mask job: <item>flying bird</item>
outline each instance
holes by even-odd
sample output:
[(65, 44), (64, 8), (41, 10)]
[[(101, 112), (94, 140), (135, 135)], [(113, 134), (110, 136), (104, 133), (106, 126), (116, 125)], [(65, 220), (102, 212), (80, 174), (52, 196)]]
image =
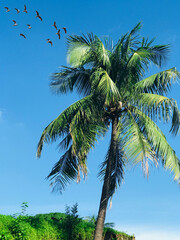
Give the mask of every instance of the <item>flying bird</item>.
[(33, 27), (29, 24), (27, 24), (29, 30), (30, 29)]
[(7, 7), (3, 7), (7, 10), (5, 11), (8, 12), (11, 10)]
[(20, 10), (16, 8), (13, 8), (18, 12), (16, 13), (20, 13)]
[(60, 39), (60, 28), (57, 33), (55, 34), (57, 34), (59, 39)]
[(67, 33), (66, 27), (61, 28), (64, 30), (65, 34)]
[(14, 24), (13, 26), (17, 26), (18, 25), (16, 21), (15, 20), (11, 20), (15, 23)]
[(26, 36), (24, 34), (20, 33), (20, 36), (24, 37), (26, 40)]
[(24, 5), (24, 9), (23, 12), (28, 13), (26, 5)]
[(54, 23), (52, 26), (54, 26), (57, 31), (57, 26), (55, 20)]
[(45, 40), (47, 40), (47, 43), (50, 43), (52, 47), (53, 43), (52, 42), (49, 38)]
[(37, 13), (36, 17), (40, 19), (42, 22), (42, 17), (40, 15), (38, 11), (36, 11), (36, 15)]

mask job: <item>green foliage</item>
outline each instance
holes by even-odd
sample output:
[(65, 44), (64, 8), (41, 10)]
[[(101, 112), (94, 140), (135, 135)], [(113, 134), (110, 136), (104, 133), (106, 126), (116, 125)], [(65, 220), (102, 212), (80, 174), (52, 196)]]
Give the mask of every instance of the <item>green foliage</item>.
[[(108, 227), (105, 227), (103, 232), (104, 238), (106, 240), (106, 239), (109, 240), (109, 239), (114, 240), (120, 239), (125, 240), (132, 240), (134, 235), (132, 236), (129, 235), (123, 232), (120, 232)], [(109, 238), (110, 237), (112, 238)]]
[(26, 218), (27, 217), (20, 216), (18, 217), (12, 221), (11, 225), (9, 227), (10, 231), (14, 238), (14, 239), (21, 240), (27, 240), (29, 239), (29, 235), (31, 235), (31, 230), (32, 230), (30, 225), (27, 223)]
[[(96, 218), (94, 217), (84, 220), (78, 216), (78, 203), (75, 204), (71, 207), (66, 205), (65, 213), (56, 213), (42, 214), (38, 214), (34, 216), (29, 216), (25, 213), (28, 206), (27, 203), (22, 203), (21, 207), (22, 211), (18, 214), (14, 215), (15, 217), (10, 216), (0, 215), (0, 240), (59, 240), (57, 239), (66, 240), (92, 240), (94, 232), (95, 226), (95, 222), (92, 220)], [(111, 228), (104, 228), (104, 236), (107, 232), (111, 232), (119, 235), (119, 232)], [(125, 234), (121, 233), (122, 236), (130, 236)]]
[[(95, 227), (95, 226), (97, 222), (97, 216), (93, 215), (92, 216), (88, 216), (85, 218), (85, 222), (86, 221), (91, 224)], [(106, 222), (108, 223), (104, 223), (104, 228), (114, 228), (115, 224), (112, 222)]]
[(79, 224), (80, 224), (82, 220), (78, 215), (78, 205), (76, 202), (71, 208), (68, 206), (66, 206), (65, 212), (66, 216), (61, 222), (61, 227), (66, 231), (66, 235), (68, 240), (78, 239), (77, 233), (78, 235), (80, 234), (81, 236), (81, 233), (76, 229), (79, 229)]
[(11, 233), (12, 234), (14, 239), (21, 240), (28, 240), (29, 238), (29, 236), (34, 236), (34, 231), (31, 227), (28, 221), (28, 215), (26, 213), (27, 207), (28, 209), (28, 204), (27, 202), (23, 202), (21, 205), (21, 212), (19, 213), (14, 214), (13, 217), (14, 218), (9, 226), (9, 229)]
[(9, 216), (0, 215), (0, 239), (3, 240), (8, 240), (13, 239), (13, 238), (9, 230), (9, 226), (12, 220), (12, 218), (13, 217)]
[(0, 240), (9, 240), (13, 239), (12, 235), (7, 231), (2, 229), (1, 231), (0, 229)]
[[(138, 23), (131, 31), (123, 35), (114, 47), (110, 38), (101, 41), (97, 36), (90, 34), (80, 36), (74, 35), (68, 37), (67, 55), (68, 61), (71, 66), (62, 68), (59, 73), (55, 73), (52, 77), (51, 88), (57, 93), (66, 93), (75, 89), (84, 97), (66, 109), (54, 120), (45, 128), (39, 141), (37, 155), (40, 157), (44, 142), (49, 143), (60, 139), (59, 145), (65, 152), (57, 163), (53, 168), (48, 177), (54, 190), (62, 192), (70, 181), (77, 179), (77, 183), (80, 179), (80, 170), (85, 177), (87, 173), (87, 157), (89, 152), (99, 137), (104, 136), (109, 129), (109, 125), (114, 117), (117, 117), (119, 126), (117, 149), (112, 165), (111, 184), (108, 200), (113, 195), (117, 186), (120, 185), (124, 175), (124, 170), (127, 162), (133, 162), (133, 164), (141, 162), (144, 172), (148, 175), (149, 171), (148, 162), (153, 161), (156, 166), (161, 159), (162, 165), (173, 173), (177, 181), (180, 176), (180, 162), (175, 153), (169, 145), (163, 135), (152, 138), (149, 137), (142, 126), (144, 121), (142, 117), (138, 117), (134, 109), (137, 109), (146, 120), (149, 118), (153, 121), (163, 120), (165, 122), (171, 122), (171, 133), (176, 135), (179, 129), (180, 123), (180, 112), (174, 99), (170, 99), (166, 96), (169, 92), (172, 86), (180, 77), (180, 73), (174, 68), (162, 71), (151, 76), (147, 77), (146, 72), (152, 64), (161, 67), (167, 58), (167, 54), (169, 51), (169, 45), (154, 45), (154, 39), (150, 40), (143, 37), (139, 34), (142, 24)], [(101, 166), (99, 177), (100, 176), (104, 179), (106, 167), (111, 155), (112, 150), (110, 146), (104, 162)], [(163, 141), (163, 145), (160, 150), (157, 146), (157, 143)], [(154, 122), (151, 131), (156, 132), (157, 127)], [(168, 146), (166, 154), (164, 150), (165, 146)]]
[(20, 214), (21, 216), (25, 216), (26, 211), (28, 207), (28, 203), (27, 202), (23, 202), (21, 205), (21, 208), (22, 210)]

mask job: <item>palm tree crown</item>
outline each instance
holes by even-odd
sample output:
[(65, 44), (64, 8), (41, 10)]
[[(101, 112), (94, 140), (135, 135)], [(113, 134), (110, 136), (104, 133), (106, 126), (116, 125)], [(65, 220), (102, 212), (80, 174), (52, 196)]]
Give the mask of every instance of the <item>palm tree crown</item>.
[(173, 172), (175, 180), (178, 180), (180, 176), (180, 162), (175, 152), (168, 143), (165, 136), (155, 122), (160, 119), (166, 122), (171, 121), (171, 131), (175, 136), (179, 130), (180, 116), (176, 101), (167, 97), (173, 83), (175, 83), (180, 76), (179, 72), (174, 68), (166, 70), (145, 78), (147, 71), (151, 64), (161, 67), (167, 56), (169, 49), (169, 45), (153, 45), (154, 39), (150, 40), (140, 37), (138, 33), (141, 27), (141, 23), (138, 23), (131, 31), (121, 37), (114, 47), (111, 40), (107, 39), (101, 41), (96, 35), (90, 34), (79, 36), (74, 35), (68, 37), (68, 46), (67, 57), (70, 67), (62, 67), (61, 71), (53, 75), (51, 87), (56, 93), (64, 93), (71, 92), (75, 89), (84, 97), (66, 109), (44, 129), (38, 145), (37, 155), (40, 157), (44, 141), (48, 143), (60, 138), (59, 146), (63, 148), (65, 152), (53, 168), (48, 177), (51, 181), (55, 189), (62, 191), (69, 182), (74, 179), (80, 180), (80, 170), (85, 177), (87, 173), (86, 160), (89, 152), (100, 136), (104, 136), (112, 125), (112, 132), (110, 145), (105, 160), (102, 164), (100, 170), (99, 175), (107, 184), (104, 191), (105, 193), (101, 200), (106, 199), (106, 204), (109, 199), (114, 193), (117, 186), (123, 178), (125, 166), (128, 162), (135, 164), (141, 162), (144, 171), (148, 176), (149, 170), (149, 161), (153, 162), (157, 166), (160, 162), (166, 168)]

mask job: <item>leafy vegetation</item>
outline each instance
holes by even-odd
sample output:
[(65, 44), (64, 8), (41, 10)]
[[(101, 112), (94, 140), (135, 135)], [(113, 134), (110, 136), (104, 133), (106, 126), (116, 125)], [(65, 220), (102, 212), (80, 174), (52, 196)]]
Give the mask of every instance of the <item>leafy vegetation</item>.
[[(23, 203), (21, 207), (22, 207), (21, 213), (12, 216), (0, 215), (0, 240), (53, 240), (59, 239), (62, 240), (92, 240), (95, 228), (95, 224), (90, 221), (92, 220), (84, 220), (78, 216), (78, 205), (74, 204), (72, 207), (66, 206), (65, 213), (56, 213), (42, 214), (38, 214), (34, 216), (28, 216), (26, 213), (26, 208), (28, 207), (27, 203)], [(111, 228), (104, 228), (104, 236), (107, 236), (107, 234), (112, 234), (123, 236), (122, 240), (131, 240), (133, 236), (126, 235), (128, 234), (118, 232)]]

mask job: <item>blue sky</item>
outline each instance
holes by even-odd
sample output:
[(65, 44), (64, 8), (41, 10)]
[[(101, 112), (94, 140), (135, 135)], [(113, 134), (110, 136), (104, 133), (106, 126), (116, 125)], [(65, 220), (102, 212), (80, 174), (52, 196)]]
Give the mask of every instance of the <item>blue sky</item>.
[[(23, 201), (27, 201), (29, 205), (28, 213), (32, 214), (58, 211), (63, 212), (66, 204), (73, 205), (76, 201), (79, 205), (79, 213), (83, 217), (97, 213), (102, 185), (97, 178), (98, 168), (106, 152), (109, 140), (104, 138), (98, 143), (95, 150), (90, 153), (88, 163), (89, 174), (86, 182), (82, 181), (78, 184), (72, 183), (62, 195), (52, 193), (48, 183), (45, 179), (54, 164), (58, 159), (61, 153), (58, 152), (56, 143), (45, 147), (41, 159), (36, 159), (36, 150), (38, 141), (43, 130), (51, 120), (58, 116), (65, 108), (78, 99), (77, 94), (53, 96), (49, 88), (50, 77), (52, 73), (57, 71), (60, 65), (66, 65), (66, 41), (64, 32), (59, 41), (55, 30), (52, 26), (54, 20), (60, 28), (67, 26), (68, 34), (77, 34), (92, 32), (99, 36), (108, 35), (116, 42), (121, 35), (134, 27), (137, 22), (142, 21), (143, 27), (141, 34), (150, 38), (156, 37), (156, 44), (171, 44), (171, 50), (168, 61), (162, 69), (167, 69), (175, 66), (180, 71), (180, 63), (179, 59), (180, 53), (180, 19), (179, 15), (180, 1), (161, 0), (146, 1), (142, 0), (82, 1), (35, 0), (27, 1), (18, 0), (11, 1), (5, 0), (0, 3), (1, 40), (0, 49), (1, 56), (0, 61), (0, 156), (1, 160), (0, 175), (0, 214), (12, 214), (20, 211), (20, 206)], [(179, 216), (180, 210), (180, 190), (178, 184), (174, 182), (172, 174), (161, 168), (152, 167), (149, 180), (145, 179), (140, 167), (127, 168), (124, 182), (113, 198), (112, 209), (107, 212), (107, 221), (115, 223), (117, 228), (131, 234), (135, 234), (137, 240), (165, 240), (173, 237), (173, 240), (179, 239), (180, 232), (179, 228), (180, 222)], [(175, 138), (168, 134), (168, 127), (160, 124), (166, 134), (168, 141), (174, 148), (180, 158), (180, 135)], [(175, 85), (171, 95), (180, 104), (180, 85)], [(18, 14), (12, 9), (16, 7), (22, 10), (25, 3), (29, 12), (28, 14), (22, 13)], [(43, 19), (43, 23), (35, 18), (35, 10), (39, 11)], [(46, 42), (47, 37), (53, 40), (53, 48)], [(18, 26), (13, 28), (12, 18), (17, 20)], [(32, 30), (27, 30), (26, 23), (32, 24)], [(24, 33), (28, 39), (20, 38), (19, 33)], [(5, 13), (5, 5), (11, 9), (10, 13)], [(161, 70), (153, 68), (147, 75)]]

